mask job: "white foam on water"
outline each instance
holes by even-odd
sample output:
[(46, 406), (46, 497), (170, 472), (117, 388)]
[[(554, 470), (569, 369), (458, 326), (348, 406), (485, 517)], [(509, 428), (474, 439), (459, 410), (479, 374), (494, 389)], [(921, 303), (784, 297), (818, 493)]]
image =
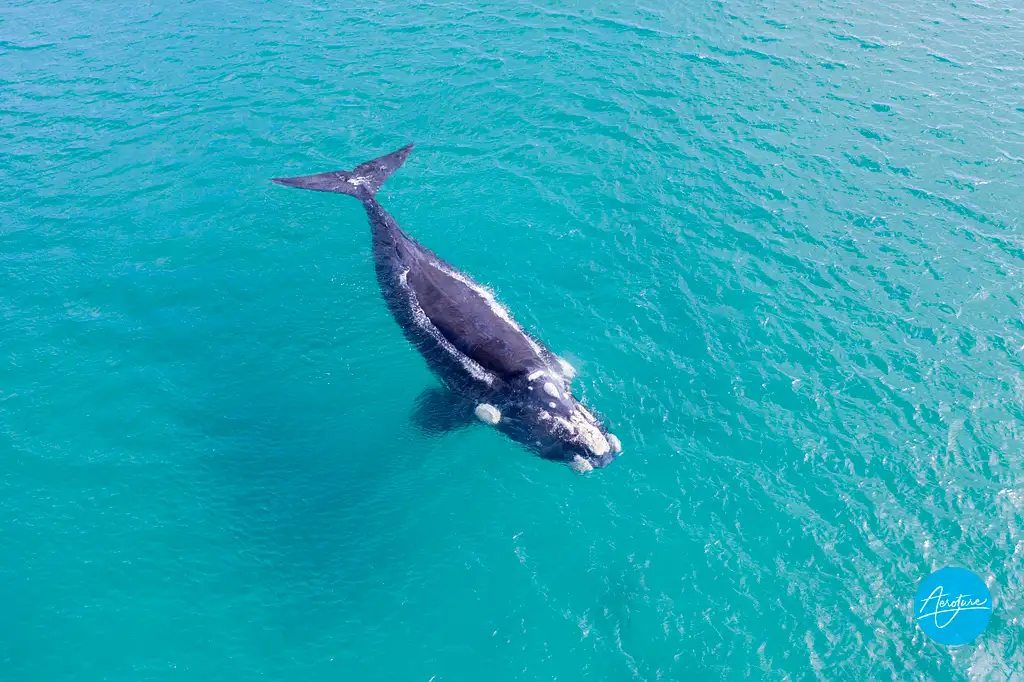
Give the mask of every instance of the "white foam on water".
[(563, 375), (569, 380), (573, 379), (576, 374), (576, 369), (564, 359), (556, 355), (556, 360), (560, 367)]

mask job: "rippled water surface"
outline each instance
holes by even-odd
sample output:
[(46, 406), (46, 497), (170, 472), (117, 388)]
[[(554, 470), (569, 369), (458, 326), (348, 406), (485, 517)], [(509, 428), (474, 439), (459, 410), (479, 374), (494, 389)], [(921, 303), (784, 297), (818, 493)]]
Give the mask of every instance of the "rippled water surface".
[[(311, 2), (12, 0), (0, 11), (0, 678), (12, 682), (82, 680), (836, 680), (1023, 680), (1024, 568), (1024, 14), (1017, 2), (655, 1)], [(267, 178), (348, 167), (413, 140), (418, 148), (380, 196), (408, 232), (494, 289), (522, 323), (579, 366), (578, 391), (614, 425), (627, 451), (613, 466), (584, 477), (539, 459), (484, 426), (431, 437), (409, 419), (418, 394), (435, 383), (386, 311), (373, 276), (365, 217), (355, 200), (273, 187)], [(929, 642), (915, 626), (910, 602), (919, 580), (946, 564), (970, 567), (989, 581), (997, 604), (989, 630), (973, 644), (951, 649)]]

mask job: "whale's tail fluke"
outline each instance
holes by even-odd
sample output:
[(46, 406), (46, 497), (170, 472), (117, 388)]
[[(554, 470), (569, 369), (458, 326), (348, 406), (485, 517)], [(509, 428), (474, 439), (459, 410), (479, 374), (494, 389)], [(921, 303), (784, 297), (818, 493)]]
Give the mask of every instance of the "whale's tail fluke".
[(351, 171), (339, 171), (289, 178), (274, 178), (273, 183), (305, 189), (346, 194), (364, 201), (372, 199), (381, 186), (403, 163), (414, 146), (410, 144), (401, 149), (358, 166)]

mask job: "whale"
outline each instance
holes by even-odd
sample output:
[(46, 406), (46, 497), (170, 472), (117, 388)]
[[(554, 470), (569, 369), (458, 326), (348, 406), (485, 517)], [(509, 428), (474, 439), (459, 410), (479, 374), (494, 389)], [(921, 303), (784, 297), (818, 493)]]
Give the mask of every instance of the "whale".
[(347, 170), (271, 179), (282, 186), (348, 195), (362, 201), (371, 229), (373, 262), (382, 296), (407, 340), (418, 350), (443, 387), (457, 398), (452, 405), (461, 405), (467, 422), (475, 419), (494, 428), (546, 459), (565, 463), (580, 472), (606, 466), (622, 451), (621, 441), (610, 432), (604, 420), (586, 407), (572, 392), (573, 367), (527, 332), (489, 290), (402, 231), (394, 217), (375, 198), (381, 186), (406, 160), (414, 146), (410, 145)]

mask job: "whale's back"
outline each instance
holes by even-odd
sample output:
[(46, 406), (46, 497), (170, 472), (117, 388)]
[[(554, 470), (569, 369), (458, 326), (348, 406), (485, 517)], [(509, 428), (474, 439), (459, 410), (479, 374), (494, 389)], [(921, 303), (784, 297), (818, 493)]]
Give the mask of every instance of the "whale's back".
[(410, 268), (406, 280), (420, 307), (439, 332), (459, 351), (487, 370), (506, 381), (544, 364), (539, 346), (511, 318), (486, 290), (465, 276), (450, 269), (432, 259), (419, 262), (418, 267)]

